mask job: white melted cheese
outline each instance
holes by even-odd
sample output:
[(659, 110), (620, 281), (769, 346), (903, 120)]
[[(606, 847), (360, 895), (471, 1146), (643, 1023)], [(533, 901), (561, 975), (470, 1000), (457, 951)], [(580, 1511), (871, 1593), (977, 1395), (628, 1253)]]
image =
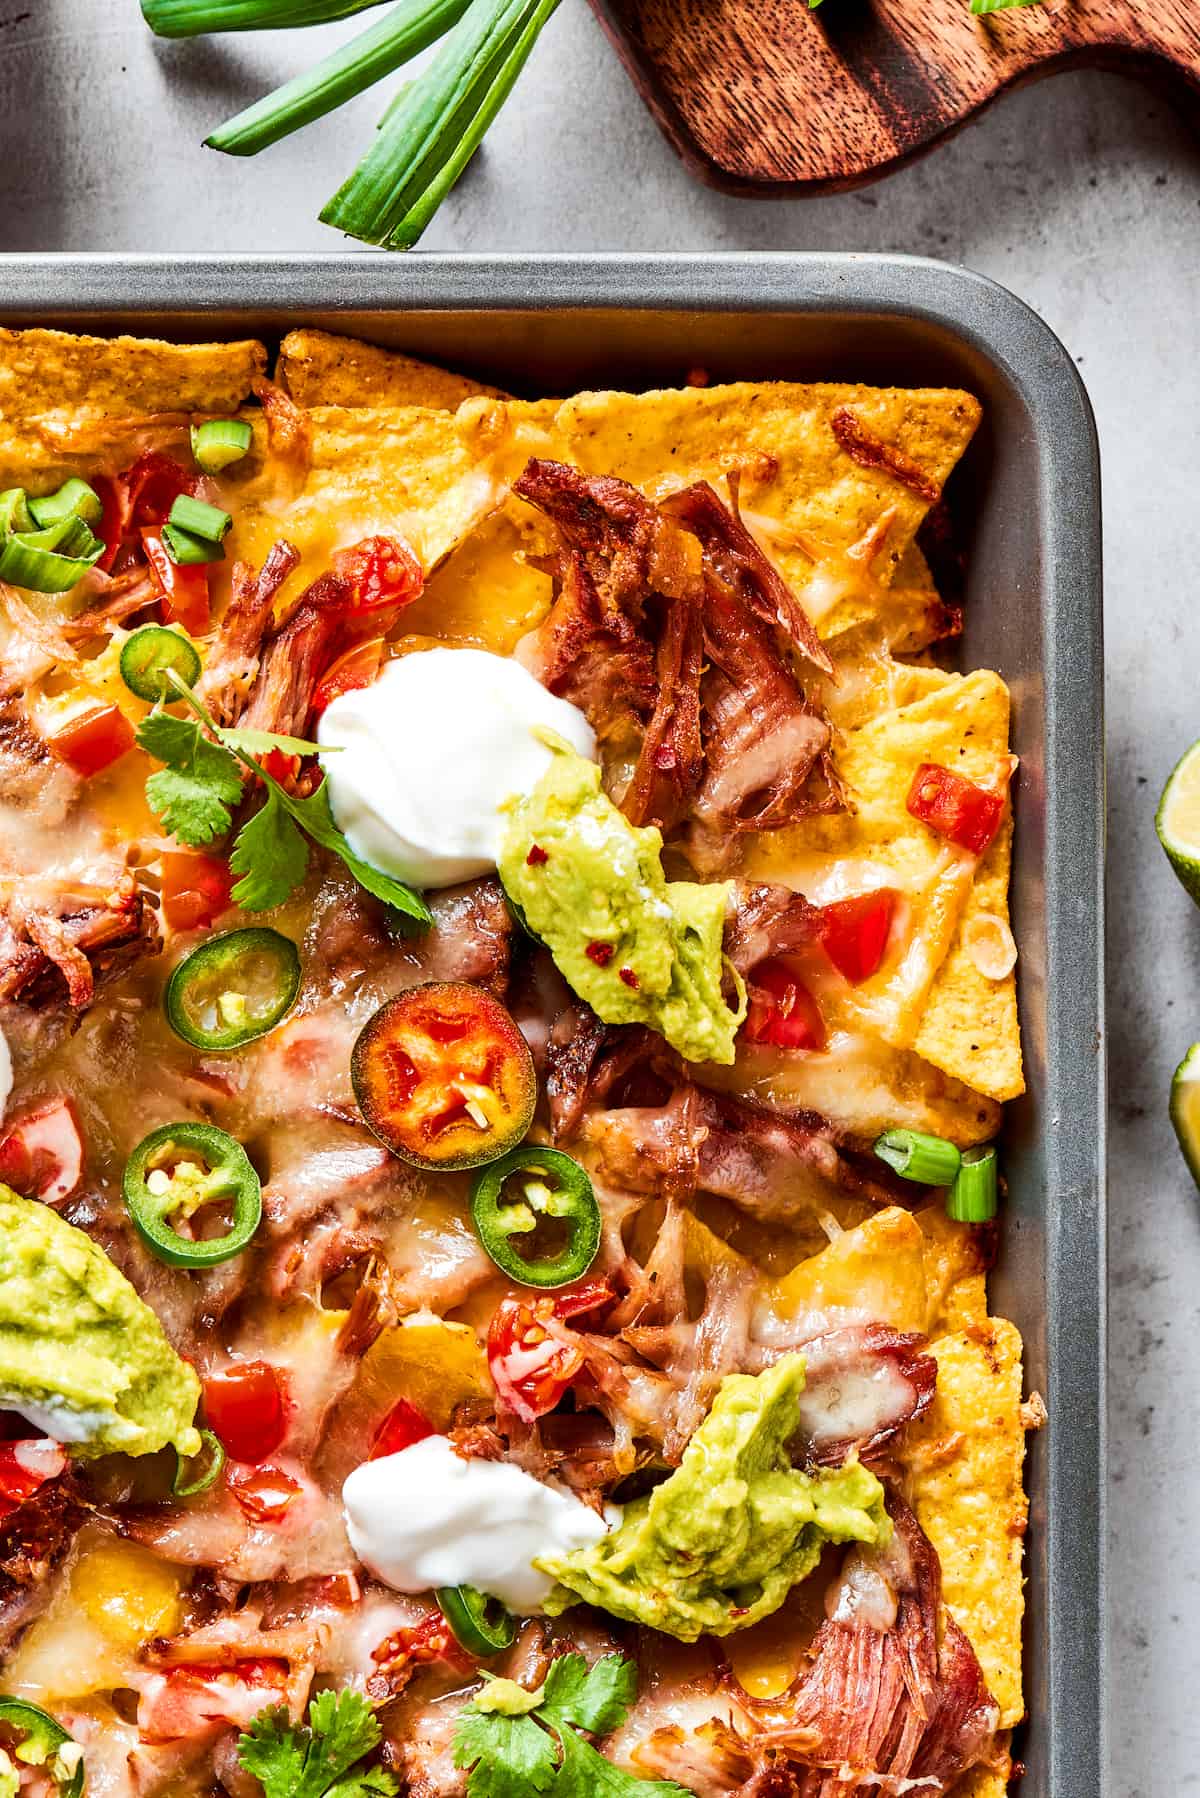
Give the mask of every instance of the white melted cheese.
[(460, 1458), (446, 1436), (433, 1435), (395, 1454), (362, 1464), (345, 1481), (343, 1493), (347, 1533), (359, 1561), (397, 1592), (415, 1593), (446, 1586), (467, 1585), (498, 1598), (513, 1612), (526, 1615), (541, 1608), (555, 1582), (533, 1566), (534, 1557), (562, 1555), (600, 1539), (611, 1525), (566, 1490), (544, 1484), (510, 1463)]
[(112, 1411), (73, 1408), (65, 1400), (48, 1393), (35, 1400), (17, 1390), (0, 1386), (0, 1409), (13, 1410), (43, 1435), (60, 1444), (76, 1444), (89, 1441), (106, 1430), (111, 1431), (117, 1419)]
[(4, 1033), (0, 1029), (0, 1119), (4, 1117), (13, 1086), (13, 1068), (10, 1048)]
[(579, 708), (551, 694), (516, 660), (469, 648), (437, 648), (406, 655), (389, 663), (371, 687), (339, 696), (324, 711), (318, 733), (322, 747), (339, 751), (323, 758), (334, 817), (356, 853), (371, 865), (420, 888), (441, 888), (495, 870), (504, 824), (501, 805), (515, 795), (528, 795), (549, 765), (552, 753), (534, 732), (548, 728), (589, 759), (595, 755), (595, 736)]

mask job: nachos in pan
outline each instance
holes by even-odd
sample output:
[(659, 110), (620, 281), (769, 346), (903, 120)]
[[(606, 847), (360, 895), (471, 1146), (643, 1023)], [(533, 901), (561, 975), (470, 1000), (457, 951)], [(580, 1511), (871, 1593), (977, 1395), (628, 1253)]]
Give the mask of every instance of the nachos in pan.
[(1021, 1715), (1022, 1443), (1040, 1408), (1023, 1397), (1020, 1337), (987, 1309), (1002, 1104), (1023, 1090), (1008, 895), (1013, 772), (1005, 683), (991, 671), (949, 672), (929, 653), (962, 619), (930, 571), (942, 490), (980, 417), (969, 393), (761, 382), (521, 401), (380, 348), (298, 330), (269, 375), (266, 348), (0, 334), (0, 1019), (10, 1051), (0, 1164), (0, 1793), (442, 1797), (1000, 1795)]

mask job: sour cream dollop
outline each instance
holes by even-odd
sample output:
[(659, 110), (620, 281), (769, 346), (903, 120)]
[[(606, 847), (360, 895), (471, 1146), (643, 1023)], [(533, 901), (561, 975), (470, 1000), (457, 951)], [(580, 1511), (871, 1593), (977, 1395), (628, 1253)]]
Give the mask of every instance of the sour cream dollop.
[(604, 1537), (610, 1525), (566, 1490), (545, 1485), (511, 1463), (460, 1458), (446, 1436), (433, 1435), (395, 1454), (362, 1464), (344, 1481), (343, 1494), (347, 1532), (353, 1549), (363, 1565), (398, 1592), (416, 1593), (445, 1586), (468, 1585), (499, 1599), (511, 1610), (524, 1615), (538, 1610), (555, 1583), (531, 1565), (535, 1556), (564, 1554)]
[(510, 797), (530, 793), (551, 761), (551, 751), (533, 734), (539, 726), (553, 731), (585, 757), (595, 756), (595, 737), (580, 709), (548, 692), (524, 667), (512, 659), (469, 648), (434, 648), (393, 659), (370, 687), (334, 698), (321, 717), (317, 738), (323, 747), (338, 750), (323, 761), (334, 818), (356, 853), (379, 870), (421, 888), (441, 888), (495, 869), (504, 823), (500, 808)]

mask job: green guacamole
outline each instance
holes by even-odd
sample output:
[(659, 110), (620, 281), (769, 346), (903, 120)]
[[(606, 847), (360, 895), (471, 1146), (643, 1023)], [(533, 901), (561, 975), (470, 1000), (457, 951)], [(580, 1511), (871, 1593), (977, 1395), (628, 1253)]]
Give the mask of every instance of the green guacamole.
[(0, 1406), (32, 1411), (46, 1431), (82, 1458), (118, 1451), (140, 1456), (172, 1443), (183, 1457), (199, 1452), (202, 1440), (192, 1422), (201, 1391), (197, 1374), (174, 1352), (156, 1317), (97, 1244), (49, 1208), (0, 1186)]
[(625, 1505), (621, 1524), (595, 1544), (534, 1563), (560, 1583), (545, 1608), (555, 1614), (581, 1599), (619, 1616), (692, 1642), (703, 1633), (721, 1636), (751, 1625), (778, 1609), (793, 1586), (812, 1572), (826, 1543), (852, 1541), (874, 1544), (888, 1540), (891, 1529), (879, 1480), (855, 1461), (810, 1473), (791, 1467), (786, 1445), (798, 1428), (798, 1399), (806, 1381), (803, 1355), (788, 1355), (757, 1376), (735, 1375), (724, 1379), (709, 1415), (694, 1435), (677, 1470), (651, 1494)]
[(544, 940), (568, 984), (607, 1023), (641, 1022), (660, 1032), (685, 1060), (733, 1063), (735, 1034), (745, 1014), (744, 994), (736, 1011), (727, 1006), (722, 992), (724, 928), (731, 884), (667, 882), (661, 863), (662, 835), (655, 827), (634, 828), (601, 790), (601, 769), (546, 732), (545, 739), (557, 753), (530, 796), (513, 800), (499, 860), (500, 879), (533, 933)]

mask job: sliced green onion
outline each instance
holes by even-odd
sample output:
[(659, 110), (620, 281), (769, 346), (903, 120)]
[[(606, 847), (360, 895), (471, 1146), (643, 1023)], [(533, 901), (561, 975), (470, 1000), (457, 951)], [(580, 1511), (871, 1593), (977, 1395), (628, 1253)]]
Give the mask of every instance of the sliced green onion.
[(387, 15), (324, 60), (227, 122), (205, 140), (207, 146), (233, 155), (250, 156), (335, 109), (391, 73), (443, 36), (465, 11), (470, 0), (402, 0)]
[(907, 1129), (894, 1129), (882, 1134), (874, 1144), (874, 1153), (905, 1178), (928, 1185), (949, 1186), (958, 1172), (961, 1160), (960, 1152), (955, 1145), (939, 1137)]
[(458, 1643), (472, 1656), (485, 1659), (493, 1657), (511, 1646), (515, 1638), (515, 1621), (500, 1602), (469, 1586), (438, 1588), (435, 1597)]
[(190, 639), (179, 629), (147, 624), (135, 631), (124, 644), (120, 652), (119, 669), (126, 686), (138, 697), (150, 703), (175, 697), (175, 689), (168, 675), (173, 671), (189, 686), (194, 685), (201, 672), (200, 656)]
[(969, 11), (975, 15), (983, 15), (1012, 8), (1040, 4), (1043, 0), (971, 0)]
[(252, 444), (253, 432), (249, 422), (237, 419), (214, 419), (192, 426), (190, 435), (193, 458), (204, 473), (215, 474), (244, 457)]
[(226, 1461), (226, 1452), (218, 1437), (209, 1429), (203, 1427), (200, 1431), (202, 1446), (197, 1455), (187, 1458), (179, 1457), (172, 1485), (173, 1495), (180, 1498), (195, 1497), (212, 1488), (220, 1477)]
[(25, 491), (20, 488), (13, 488), (0, 493), (0, 532), (7, 535), (18, 532), (29, 532), (35, 529), (35, 522), (30, 511)]
[(168, 522), (162, 529), (162, 535), (170, 558), (178, 565), (209, 563), (224, 559), (225, 551), (222, 543), (190, 532)]
[(947, 1214), (956, 1221), (970, 1223), (984, 1222), (995, 1216), (998, 1208), (997, 1158), (994, 1145), (971, 1147), (962, 1153), (960, 1167), (946, 1200)]
[(72, 477), (65, 482), (56, 493), (29, 500), (29, 510), (38, 527), (48, 527), (65, 518), (76, 516), (90, 526), (99, 525), (103, 514), (103, 502), (93, 488), (80, 478)]
[(0, 540), (0, 581), (37, 592), (58, 593), (69, 591), (90, 569), (104, 552), (104, 546), (95, 540), (82, 520), (72, 517), (42, 531), (13, 533)]
[(465, 166), (509, 91), (558, 0), (472, 0), (459, 23), (447, 37), (430, 66), (386, 118), (364, 160), (321, 212), (322, 221), (360, 240), (393, 248), (411, 247)]
[(300, 27), (348, 18), (379, 4), (383, 0), (141, 0), (144, 20), (157, 35), (168, 37), (184, 37), (219, 32)]
[(232, 517), (228, 512), (185, 494), (181, 494), (175, 500), (168, 515), (167, 524), (190, 535), (215, 542), (220, 542), (232, 526)]

